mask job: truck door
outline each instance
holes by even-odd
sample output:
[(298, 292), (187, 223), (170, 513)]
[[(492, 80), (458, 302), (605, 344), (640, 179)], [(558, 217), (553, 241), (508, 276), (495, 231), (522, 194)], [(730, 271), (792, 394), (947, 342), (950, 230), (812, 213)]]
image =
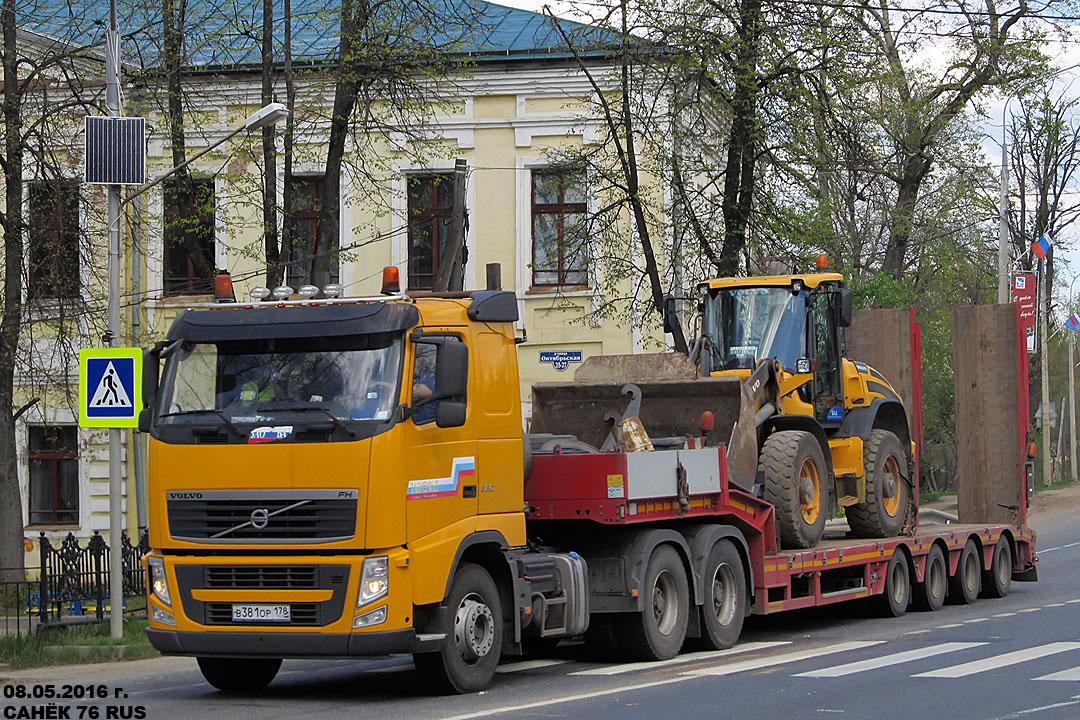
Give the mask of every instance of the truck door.
[[(476, 456), (475, 414), (467, 409), (465, 425), (441, 428), (435, 423), (436, 403), (420, 406), (405, 422), (405, 456), (403, 460), (406, 479), (406, 536), (410, 542), (466, 518), (477, 515), (478, 510), (478, 478)], [(406, 373), (411, 407), (435, 391), (438, 345), (414, 340), (410, 344), (411, 351), (407, 360), (411, 365), (411, 372)], [(462, 335), (449, 330), (423, 330), (422, 337), (447, 342), (462, 342)], [(476, 358), (471, 357), (469, 375), (473, 377)]]
[(825, 426), (837, 426), (843, 418), (843, 395), (842, 368), (837, 325), (835, 321), (834, 303), (830, 302), (833, 293), (825, 291), (814, 294), (812, 305), (813, 322), (810, 330), (815, 362), (815, 369), (813, 385), (813, 402), (815, 418)]

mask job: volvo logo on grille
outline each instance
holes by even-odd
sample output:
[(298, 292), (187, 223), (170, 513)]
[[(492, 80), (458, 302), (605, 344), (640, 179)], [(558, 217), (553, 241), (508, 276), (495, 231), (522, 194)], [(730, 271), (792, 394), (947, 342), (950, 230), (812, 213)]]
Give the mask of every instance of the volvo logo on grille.
[(250, 516), (250, 520), (251, 526), (255, 529), (260, 530), (264, 528), (268, 525), (269, 517), (269, 511), (265, 508), (258, 508), (253, 510)]

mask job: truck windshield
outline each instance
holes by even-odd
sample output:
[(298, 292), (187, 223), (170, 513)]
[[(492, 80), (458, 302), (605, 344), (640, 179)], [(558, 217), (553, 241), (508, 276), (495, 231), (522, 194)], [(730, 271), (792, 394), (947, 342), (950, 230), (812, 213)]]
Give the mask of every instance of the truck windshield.
[(703, 319), (703, 332), (709, 343), (709, 367), (711, 371), (755, 367), (757, 361), (767, 358), (777, 359), (784, 368), (793, 368), (796, 360), (803, 355), (806, 312), (805, 297), (802, 293), (795, 295), (786, 287), (758, 287), (721, 290), (711, 293), (706, 301)]
[(398, 332), (369, 335), (317, 338), (233, 341), (213, 343), (186, 343), (169, 356), (163, 377), (158, 410), (158, 421), (165, 424), (221, 422), (226, 423), (255, 423), (285, 419), (297, 422), (326, 422), (328, 415), (339, 421), (388, 421), (397, 402), (401, 366), (402, 338)]

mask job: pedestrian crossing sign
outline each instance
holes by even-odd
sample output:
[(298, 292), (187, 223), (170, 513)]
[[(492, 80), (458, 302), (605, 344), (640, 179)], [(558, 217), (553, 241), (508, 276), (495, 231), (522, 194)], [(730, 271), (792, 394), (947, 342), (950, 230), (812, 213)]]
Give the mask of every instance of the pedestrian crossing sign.
[(80, 349), (79, 357), (80, 371), (79, 377), (80, 427), (112, 428), (138, 427), (138, 413), (142, 408), (141, 392), (142, 374), (142, 350), (138, 348)]

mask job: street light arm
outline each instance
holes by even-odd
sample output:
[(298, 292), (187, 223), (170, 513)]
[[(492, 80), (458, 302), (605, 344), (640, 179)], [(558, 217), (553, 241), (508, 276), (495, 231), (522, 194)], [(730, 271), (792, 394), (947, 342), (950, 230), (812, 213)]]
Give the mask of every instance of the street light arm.
[(123, 201), (123, 205), (129, 204), (133, 200), (177, 173), (186, 168), (196, 161), (243, 131), (247, 130), (246, 126), (240, 126), (199, 152), (173, 168), (156, 179), (137, 188), (135, 192), (130, 195)]

